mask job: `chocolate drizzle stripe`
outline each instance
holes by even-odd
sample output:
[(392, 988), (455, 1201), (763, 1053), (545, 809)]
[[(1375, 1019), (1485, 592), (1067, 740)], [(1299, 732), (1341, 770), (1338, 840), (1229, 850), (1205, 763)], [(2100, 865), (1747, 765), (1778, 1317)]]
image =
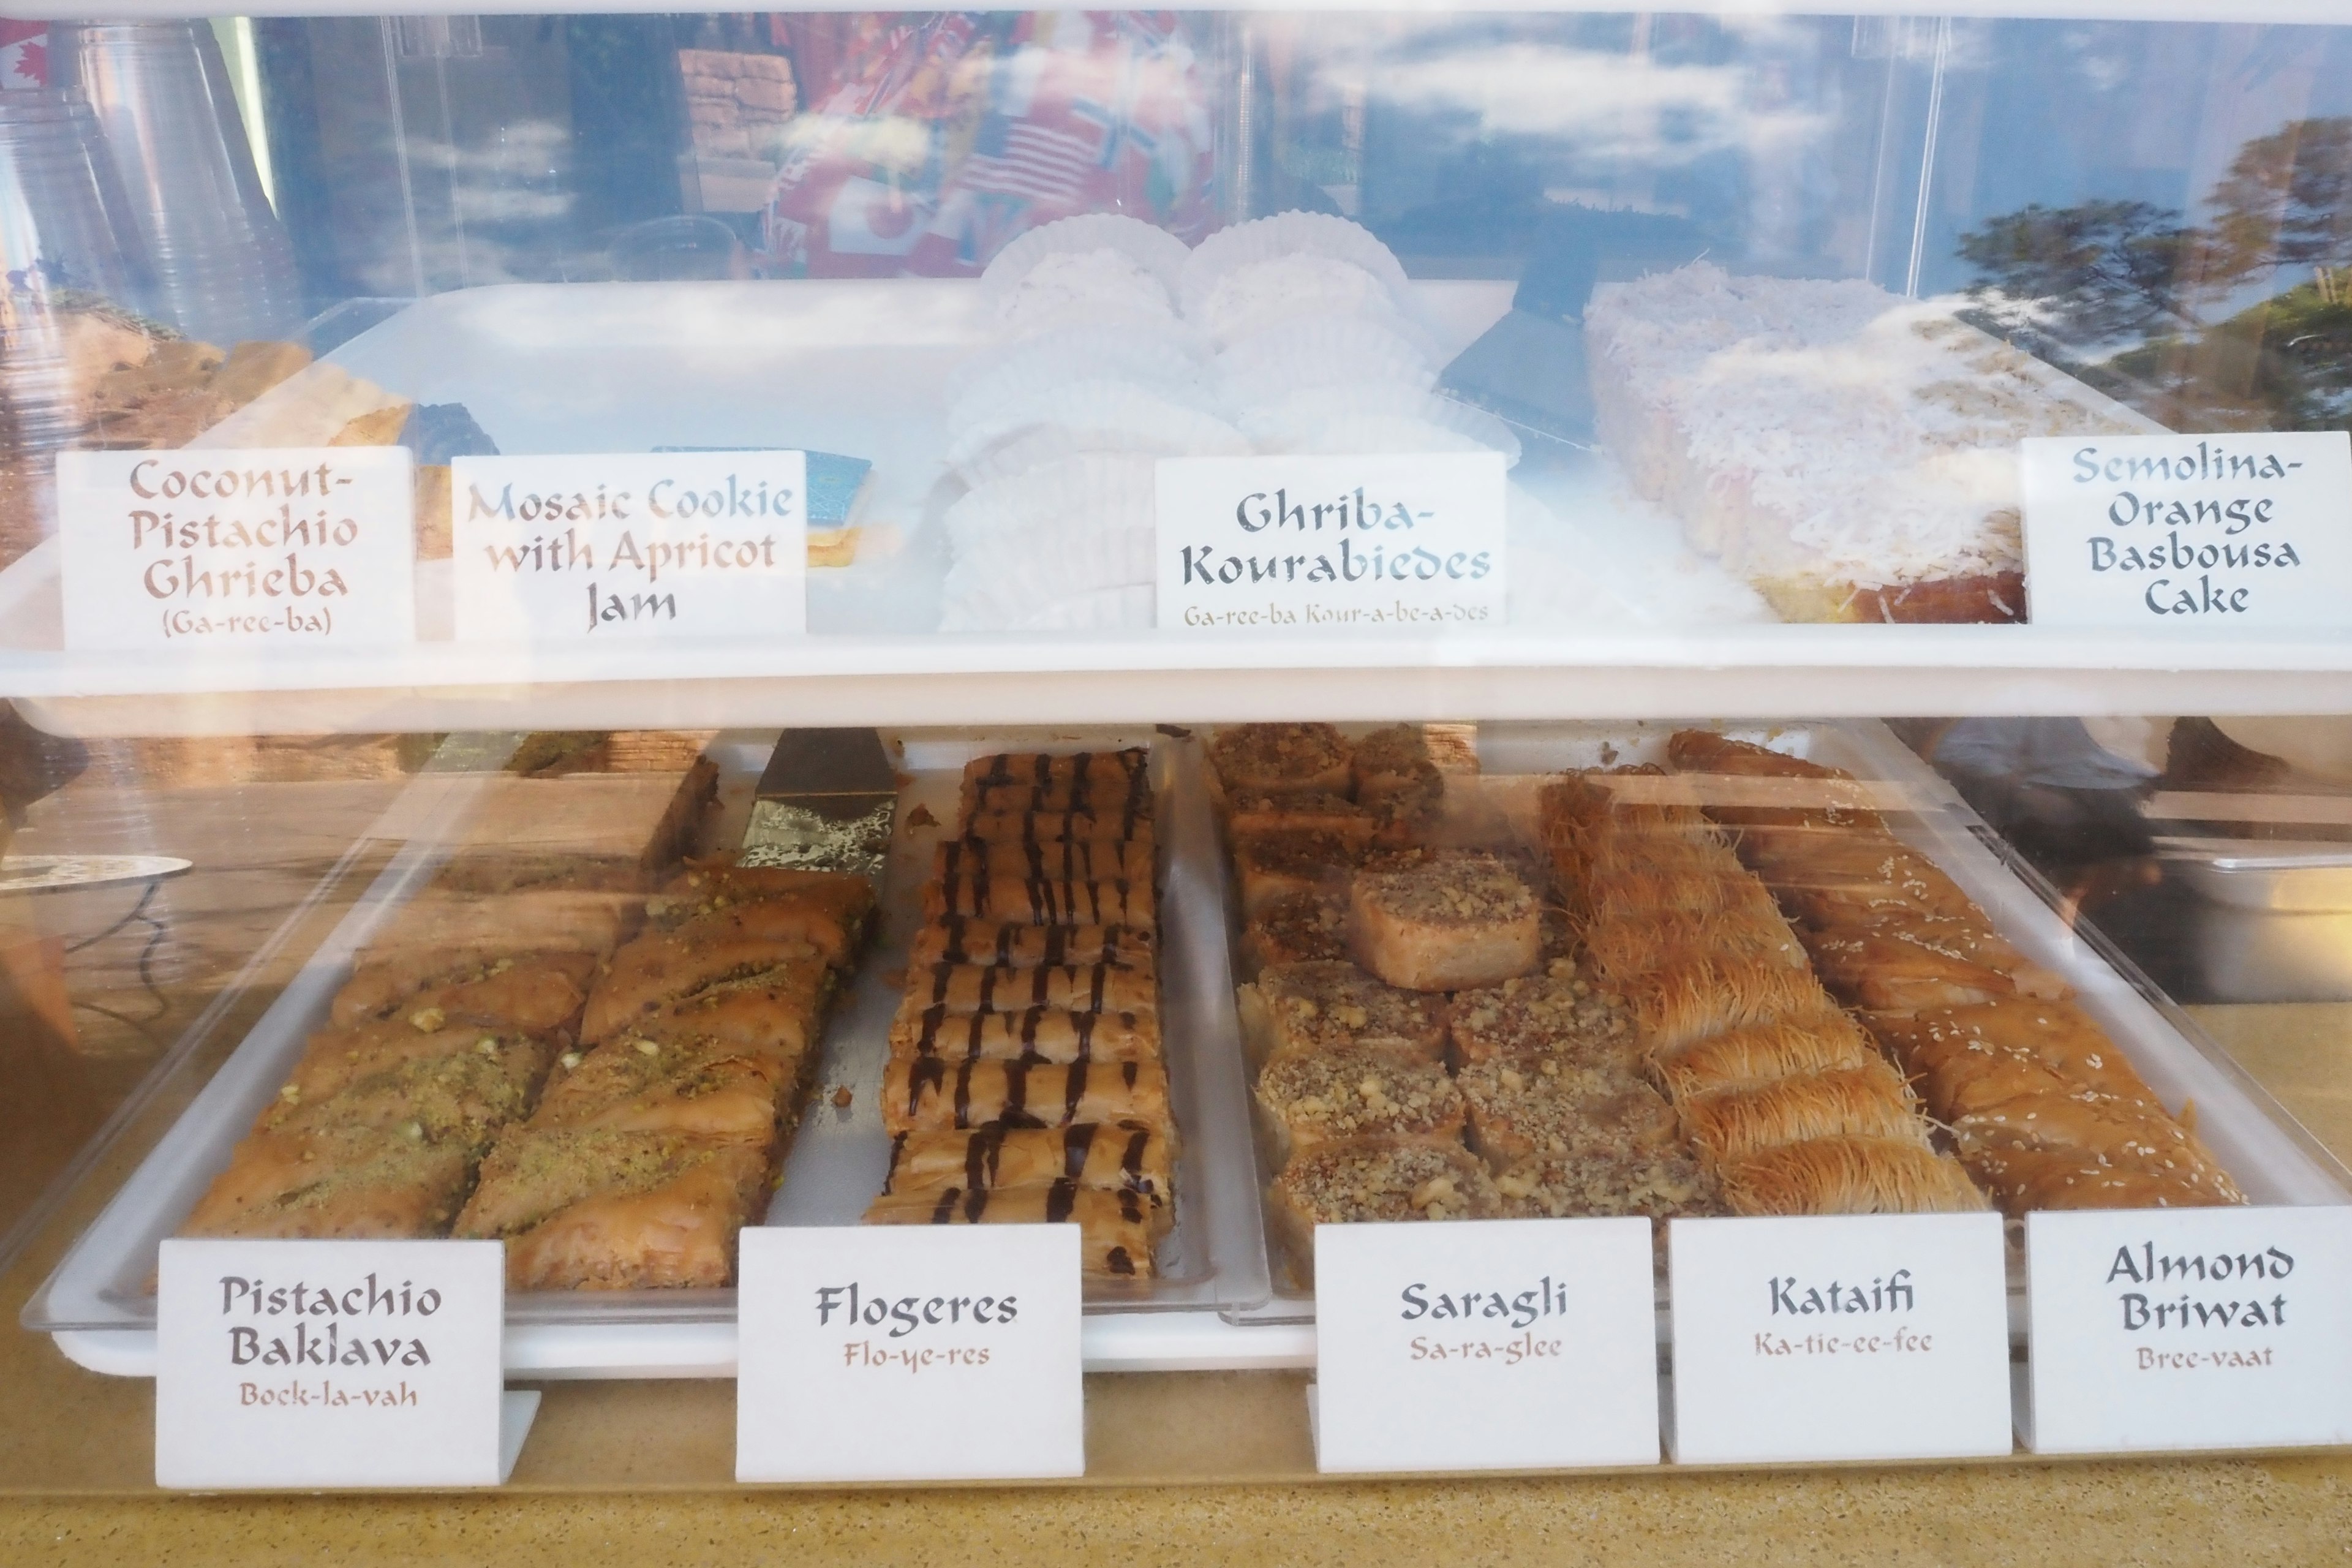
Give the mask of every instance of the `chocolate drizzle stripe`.
[(1075, 1180), (1083, 1176), (1090, 1147), (1098, 1130), (1097, 1123), (1072, 1123), (1064, 1131), (1064, 1176)]

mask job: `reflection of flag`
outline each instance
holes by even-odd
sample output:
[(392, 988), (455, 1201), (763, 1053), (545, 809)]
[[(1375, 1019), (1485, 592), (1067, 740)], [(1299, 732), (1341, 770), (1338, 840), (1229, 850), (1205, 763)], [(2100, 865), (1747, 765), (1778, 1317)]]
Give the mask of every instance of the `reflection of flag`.
[(913, 249), (931, 215), (930, 199), (868, 178), (854, 175), (841, 182), (829, 212), (829, 244), (838, 253), (902, 257)]
[(43, 22), (0, 18), (0, 89), (38, 88), (47, 85), (47, 25)]

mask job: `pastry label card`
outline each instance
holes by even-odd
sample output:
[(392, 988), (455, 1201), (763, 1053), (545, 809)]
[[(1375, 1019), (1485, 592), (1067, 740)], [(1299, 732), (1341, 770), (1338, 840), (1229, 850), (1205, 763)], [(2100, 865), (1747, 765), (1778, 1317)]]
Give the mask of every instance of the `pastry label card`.
[(1506, 463), (1498, 453), (1457, 453), (1163, 458), (1156, 465), (1158, 626), (1204, 632), (1371, 629), (1416, 633), (1501, 626), (1506, 617)]
[(2083, 627), (2323, 629), (2352, 623), (2352, 433), (2323, 432), (2027, 438), (2021, 452), (2030, 619), (2037, 625)]
[(1931, 1458), (2010, 1454), (2012, 1450), (2010, 1361), (2001, 1217), (1987, 1214), (1675, 1220), (1668, 1226), (1674, 1370), (1671, 1450), (1685, 1464)]
[(65, 646), (71, 651), (227, 651), (264, 655), (413, 642), (416, 633), (412, 456), (404, 447), (342, 447), (60, 452), (57, 483)]
[(1655, 1464), (1659, 1458), (1659, 1401), (1654, 1268), (1649, 1221), (1639, 1217), (1318, 1226), (1315, 1244), (1318, 1383), (1314, 1391), (1318, 1466), (1325, 1472), (1479, 1470)]
[(771, 638), (801, 634), (806, 627), (806, 457), (802, 451), (761, 451), (457, 458), (452, 464), (451, 497), (457, 637), (461, 640), (599, 645), (671, 640)]
[(740, 1236), (737, 1479), (747, 1482), (840, 1482), (1067, 1478), (1085, 1473), (1079, 1228), (1071, 1224), (955, 1226), (747, 1227)]
[(2311, 1206), (2034, 1213), (2026, 1221), (2031, 1364), (2021, 1432), (2036, 1453), (2074, 1453), (2352, 1444), (2352, 1208)]
[(537, 1395), (501, 1396), (504, 1250), (499, 1242), (167, 1239), (160, 1245), (155, 1468), (159, 1487), (198, 1489), (496, 1486), (509, 1471)]

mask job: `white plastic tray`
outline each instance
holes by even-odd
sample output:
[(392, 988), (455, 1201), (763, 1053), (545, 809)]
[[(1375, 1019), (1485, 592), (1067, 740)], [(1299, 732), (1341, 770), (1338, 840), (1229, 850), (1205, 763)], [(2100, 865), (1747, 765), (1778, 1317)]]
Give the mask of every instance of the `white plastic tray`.
[[(1163, 1035), (1181, 1140), (1175, 1227), (1160, 1250), (1161, 1278), (1137, 1287), (1090, 1293), (1082, 1340), (1088, 1369), (1109, 1372), (1304, 1363), (1312, 1341), (1236, 1327), (1237, 1317), (1267, 1300), (1265, 1252), (1249, 1152), (1245, 1090), (1218, 884), (1201, 874), (1219, 865), (1195, 742), (1096, 732), (1086, 736), (932, 738), (902, 746), (901, 820), (919, 805), (950, 824), (962, 762), (1012, 742), (1043, 750), (1156, 743), (1161, 785)], [(157, 1241), (173, 1230), (289, 1069), (371, 933), (421, 886), (446, 855), (446, 828), (462, 820), (473, 780), (428, 775), (380, 826), (445, 832), (411, 840), (395, 857), (61, 1261), (25, 1313), (26, 1326), (52, 1332), (66, 1354), (97, 1372), (152, 1375), (153, 1301), (145, 1290)], [(882, 935), (826, 1032), (821, 1074), (764, 1223), (782, 1226), (855, 1224), (884, 1178), (889, 1148), (877, 1106), (888, 1031), (937, 828), (895, 835), (882, 902)], [(536, 1377), (725, 1376), (734, 1372), (735, 1293), (731, 1290), (534, 1293), (509, 1298), (505, 1354), (510, 1373)], [(766, 747), (714, 748), (730, 778), (757, 777)], [(850, 1106), (836, 1109), (828, 1095), (848, 1087)]]
[[(2111, 1034), (2154, 1091), (2174, 1112), (2193, 1102), (2196, 1131), (2256, 1205), (2352, 1204), (2352, 1174), (2177, 1008), (2145, 993), (2075, 931), (1988, 845), (1992, 837), (1959, 795), (1880, 722), (1810, 722), (1721, 728), (1729, 734), (1841, 768), (1886, 786), (1908, 809), (1889, 818), (1891, 829), (1945, 869), (2027, 959), (2062, 974), (2077, 993), (2076, 1001)], [(1675, 724), (1579, 724), (1481, 727), (1482, 787), (1492, 792), (1517, 826), (1531, 828), (1536, 776), (1571, 768), (1664, 762)], [(1248, 1318), (1254, 1321), (1298, 1323), (1312, 1321), (1313, 1300), (1288, 1284), (1283, 1259), (1273, 1260), (1274, 1298)], [(2023, 1334), (2022, 1276), (2011, 1274), (2011, 1332)], [(1229, 932), (1239, 923), (1228, 894)]]

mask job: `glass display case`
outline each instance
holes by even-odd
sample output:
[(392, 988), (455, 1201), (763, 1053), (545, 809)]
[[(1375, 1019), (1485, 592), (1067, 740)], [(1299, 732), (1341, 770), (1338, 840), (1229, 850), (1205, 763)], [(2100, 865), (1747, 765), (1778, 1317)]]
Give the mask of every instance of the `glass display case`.
[(739, 1231), (767, 1226), (1075, 1222), (1092, 1373), (1297, 1372), (1316, 1366), (1315, 1227), (1375, 1221), (1643, 1217), (1657, 1226), (1656, 1348), (1672, 1368), (1671, 1221), (1966, 1213), (2002, 1217), (2004, 1332), (2029, 1365), (2031, 1214), (2352, 1205), (2339, 1057), (2352, 986), (2352, 26), (2318, 6), (2140, 3), (2078, 16), (1463, 10), (78, 16), (0, 25), (0, 970), (21, 1081), (0, 1187), (0, 1258), (24, 1337), (97, 1374), (154, 1375), (158, 1243), (170, 1237), (493, 1238), (507, 1246), (506, 1371), (516, 1379), (728, 1379), (737, 1371)]

